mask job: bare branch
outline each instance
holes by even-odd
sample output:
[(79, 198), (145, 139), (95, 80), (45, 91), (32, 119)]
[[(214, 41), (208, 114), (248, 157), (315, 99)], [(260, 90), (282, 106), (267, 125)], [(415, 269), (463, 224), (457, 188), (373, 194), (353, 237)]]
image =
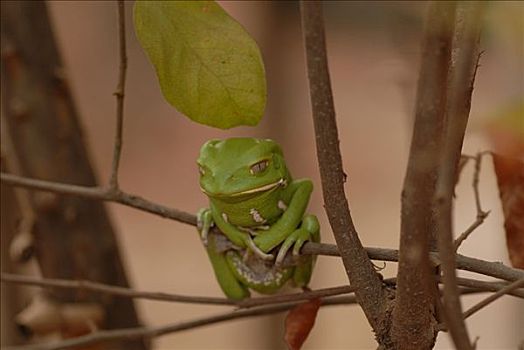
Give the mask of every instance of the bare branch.
[[(482, 210), (481, 205), (479, 186), (479, 181), (481, 168), (482, 156), (487, 153), (479, 152), (475, 157), (475, 165), (472, 186), (474, 191), (475, 203), (476, 204), (477, 216), (486, 215), (488, 215)], [(479, 56), (480, 58), (480, 53)]]
[(423, 44), (415, 110), (415, 119), (407, 169), (402, 194), (400, 249), (396, 305), (393, 313), (392, 338), (398, 348), (414, 349), (429, 348), (434, 342), (436, 335), (431, 326), (434, 322), (435, 311), (436, 288), (434, 284), (434, 273), (431, 268), (429, 258), (429, 249), (435, 247), (434, 226), (434, 212), (433, 201), (439, 157), (440, 139), (444, 124), (447, 75), (453, 35), (453, 25), (456, 3), (433, 1), (429, 7)]
[(320, 171), (325, 208), (350, 282), (354, 287), (357, 298), (371, 326), (377, 332), (379, 320), (385, 310), (386, 299), (384, 293), (383, 286), (378, 275), (375, 271), (359, 239), (350, 214), (348, 202), (344, 190), (345, 179), (339, 145), (339, 140), (329, 73), (326, 49), (322, 5), (321, 1), (302, 1), (300, 5), (303, 34), (305, 45), (310, 94), (315, 131), (317, 155)]
[[(498, 290), (493, 294), (482, 300), (465, 311), (462, 316), (465, 319), (469, 317), (475, 313), (501, 297), (505, 295), (512, 294), (515, 290), (520, 288), (524, 286), (524, 278), (512, 283)], [(445, 324), (439, 324), (438, 326), (439, 330), (446, 331), (447, 329)]]
[[(297, 305), (300, 302), (291, 302), (280, 304), (222, 313), (217, 315), (179, 323), (155, 327), (145, 327), (104, 331), (106, 330), (99, 331), (88, 335), (52, 343), (23, 346), (9, 347), (3, 348), (3, 350), (49, 350), (68, 349), (113, 340), (121, 339), (152, 338), (185, 330), (198, 328), (204, 326), (236, 319), (243, 318), (267, 315), (286, 311)], [(344, 296), (322, 300), (321, 306), (349, 305), (357, 303), (355, 296)], [(478, 291), (463, 290), (464, 294), (469, 294)]]
[(110, 188), (115, 191), (119, 189), (118, 180), (118, 171), (122, 146), (123, 113), (124, 106), (125, 86), (127, 63), (125, 28), (125, 15), (124, 0), (117, 0), (118, 16), (118, 26), (119, 48), (120, 57), (119, 76), (116, 90), (114, 93), (117, 101), (116, 106), (116, 126), (114, 142), (113, 158), (110, 179)]
[[(217, 323), (228, 321), (241, 318), (266, 315), (287, 311), (298, 304), (297, 302), (282, 304), (222, 313), (212, 316), (193, 320), (155, 327), (142, 327), (114, 330), (103, 330), (87, 335), (51, 343), (12, 347), (3, 348), (3, 350), (48, 350), (69, 349), (78, 347), (112, 340), (123, 339), (151, 338)], [(350, 296), (330, 299), (323, 302), (322, 306), (327, 306), (345, 304), (356, 304), (356, 299)]]
[[(120, 192), (113, 194), (103, 188), (72, 185), (33, 179), (5, 173), (0, 173), (1, 182), (15, 186), (63, 194), (72, 195), (98, 200), (115, 202), (170, 219), (194, 226), (196, 225), (196, 217), (186, 212), (166, 207), (131, 194)], [(524, 277), (522, 270), (511, 268), (499, 262), (490, 262), (457, 254), (457, 268), (506, 280), (513, 281)], [(300, 251), (304, 254), (313, 254), (331, 256), (340, 256), (336, 245), (307, 242)], [(394, 262), (398, 260), (398, 250), (393, 249), (365, 247), (370, 259)], [(440, 263), (438, 253), (430, 253), (430, 259), (436, 264)]]
[[(322, 298), (344, 294), (352, 293), (354, 288), (347, 286), (333, 287), (299, 293), (287, 294), (266, 297), (252, 298), (241, 301), (237, 301), (225, 298), (190, 296), (158, 292), (146, 292), (84, 280), (75, 280), (53, 279), (3, 273), (2, 272), (1, 277), (2, 282), (21, 284), (47, 288), (66, 288), (91, 291), (131, 298), (173, 302), (237, 306), (239, 308), (247, 308), (258, 307), (264, 305), (277, 304), (307, 300), (318, 297)], [(386, 281), (391, 284), (396, 279), (391, 279)]]
[(474, 157), (475, 165), (472, 184), (474, 193), (477, 213), (476, 216), (476, 220), (460, 235), (455, 239), (454, 244), (454, 248), (456, 252), (462, 243), (462, 242), (466, 240), (472, 232), (484, 222), (485, 218), (489, 215), (490, 211), (484, 212), (481, 208), (480, 196), (479, 185), (479, 181), (481, 166), (482, 156), (486, 153), (480, 152)]
[(489, 214), (489, 212), (485, 212), (480, 215), (477, 215), (477, 216), (474, 222), (462, 233), (456, 238), (453, 244), (454, 244), (454, 250), (457, 251), (461, 244), (468, 238), (471, 233), (475, 231), (475, 229), (482, 225), (485, 219)]
[(1, 181), (5, 183), (16, 187), (20, 187), (57, 193), (74, 195), (89, 198), (103, 200), (108, 200), (107, 191), (99, 187), (92, 187), (73, 185), (28, 178), (2, 172), (0, 176)]
[[(508, 285), (507, 283), (499, 282), (491, 282), (466, 278), (462, 278), (458, 277), (456, 282), (462, 287), (467, 287), (478, 290), (497, 292), (502, 289), (507, 287)], [(524, 291), (513, 290), (505, 293), (513, 296), (524, 299)]]
[(189, 296), (156, 292), (146, 292), (138, 291), (128, 288), (84, 280), (73, 280), (61, 279), (43, 278), (5, 273), (1, 273), (1, 281), (5, 282), (36, 286), (49, 288), (53, 287), (58, 288), (63, 288), (74, 289), (97, 292), (136, 299), (144, 299), (162, 301), (190, 303), (224, 305), (236, 305), (239, 303), (229, 299), (209, 297)]
[(285, 294), (271, 296), (246, 299), (238, 303), (238, 308), (247, 308), (258, 307), (266, 305), (271, 305), (292, 302), (310, 300), (316, 298), (322, 298), (323, 302), (328, 297), (344, 294), (354, 293), (355, 287), (349, 286), (343, 286), (305, 291), (299, 293)]
[[(64, 184), (27, 178), (5, 173), (1, 173), (0, 178), (2, 182), (16, 186), (64, 194), (75, 195), (88, 198), (100, 200), (111, 201), (123, 204), (167, 218), (192, 225), (196, 225), (196, 217), (191, 214), (178, 210), (166, 207), (160, 205), (132, 195), (121, 192), (118, 193), (116, 198), (105, 190), (98, 187), (89, 187)], [(490, 262), (457, 254), (456, 258), (457, 260), (457, 268), (474, 272), (510, 281), (524, 277), (522, 270), (512, 268), (498, 262)], [(339, 256), (338, 248), (335, 245), (307, 242), (302, 249), (302, 253), (332, 256)], [(398, 261), (398, 250), (381, 248), (368, 248), (366, 250), (369, 257), (374, 260), (391, 261), (393, 262)], [(430, 253), (430, 257), (434, 263), (439, 264), (440, 261), (437, 253)]]
[[(109, 285), (90, 281), (82, 280), (53, 279), (5, 273), (1, 273), (1, 281), (5, 283), (11, 283), (35, 286), (43, 288), (61, 288), (83, 290), (108, 294), (136, 299), (144, 299), (158, 301), (219, 305), (224, 305), (235, 306), (241, 309), (246, 308), (259, 307), (264, 305), (268, 305), (309, 300), (315, 298), (325, 298), (354, 292), (354, 288), (350, 286), (342, 286), (306, 291), (299, 293), (295, 293), (246, 299), (241, 301), (237, 301), (225, 298), (193, 296), (189, 296), (169, 293), (137, 291), (132, 289)], [(383, 281), (388, 284), (395, 284), (396, 278), (391, 278)]]
[[(509, 267), (500, 262), (491, 262), (458, 254), (456, 256), (456, 266), (458, 269), (477, 273), (484, 275), (493, 277), (508, 281), (514, 281), (524, 277), (524, 270)], [(329, 244), (324, 244), (309, 242), (304, 245), (301, 251), (304, 254), (313, 254), (329, 256), (339, 256), (338, 250), (337, 246)], [(399, 251), (394, 249), (367, 247), (365, 249), (370, 259), (374, 260), (396, 262), (399, 258)], [(430, 252), (430, 261), (435, 265), (440, 265), (440, 260), (438, 252)]]
[[(524, 270), (509, 267), (500, 262), (490, 262), (479, 259), (458, 254), (457, 253), (455, 257), (456, 261), (456, 267), (461, 270), (469, 271), (509, 281), (514, 281), (524, 277)], [(434, 255), (436, 259), (438, 259), (437, 254), (430, 254)]]
[(446, 322), (455, 346), (460, 349), (473, 349), (462, 314), (462, 308), (457, 281), (455, 251), (453, 242), (452, 221), (452, 206), (455, 181), (465, 132), (468, 120), (479, 49), (480, 23), (483, 6), (480, 2), (462, 3), (459, 9), (457, 19), (457, 29), (455, 33), (453, 63), (449, 74), (446, 110), (446, 126), (443, 139), (443, 144), (437, 181), (436, 193), (434, 198), (438, 216), (436, 223), (438, 244), (440, 254), (444, 285), (444, 300), (443, 309)]
[[(75, 338), (54, 343), (29, 345), (30, 346), (10, 347), (3, 350), (30, 350), (34, 349), (49, 350), (71, 348), (117, 339), (129, 339), (142, 337), (146, 337), (150, 338), (194, 328), (235, 319), (270, 314), (285, 311), (298, 304), (298, 299), (291, 302), (283, 302), (283, 298), (277, 301), (277, 297), (288, 297), (285, 295), (275, 297), (261, 298), (253, 299), (265, 300), (274, 299), (273, 302), (278, 304), (274, 305), (251, 308), (247, 310), (238, 310), (200, 319), (168, 325), (156, 327), (145, 327), (107, 331), (103, 330), (88, 335)], [(356, 304), (356, 299), (352, 296), (339, 297), (322, 300), (322, 306), (349, 304)], [(463, 279), (464, 285), (477, 286), (485, 287), (487, 282)], [(32, 281), (27, 279), (19, 278), (15, 275), (8, 275), (9, 280), (23, 283)], [(320, 291), (301, 293), (295, 295), (301, 295), (306, 299), (318, 296), (311, 293)], [(74, 286), (68, 283), (63, 284), (53, 283), (59, 280), (54, 280), (52, 285), (67, 288)], [(478, 293), (478, 290), (461, 289), (461, 294), (465, 294)], [(45, 286), (43, 282), (48, 282), (47, 279), (33, 285)], [(98, 291), (108, 292), (112, 293), (113, 289), (101, 289)], [(330, 290), (340, 289), (340, 293), (344, 287), (337, 287)], [(509, 293), (508, 287), (502, 287), (505, 288), (505, 293)], [(393, 282), (393, 278), (385, 281)], [(4, 281), (5, 274), (1, 277)], [(324, 292), (328, 292), (327, 288)]]
[[(342, 286), (306, 291), (299, 293), (284, 294), (272, 296), (244, 299), (246, 300), (236, 301), (225, 298), (193, 296), (189, 296), (169, 293), (138, 291), (132, 289), (83, 280), (54, 279), (5, 273), (1, 273), (1, 281), (5, 283), (12, 283), (39, 287), (44, 288), (61, 288), (83, 290), (108, 294), (136, 299), (142, 299), (158, 301), (235, 306), (239, 308), (249, 308), (267, 305), (308, 300), (315, 298), (325, 298), (354, 292), (354, 288), (350, 286)], [(508, 285), (507, 283), (495, 282), (490, 282), (465, 278), (458, 278), (458, 284), (463, 287), (467, 287), (478, 292), (487, 291), (497, 292)], [(524, 291), (510, 291), (508, 294), (524, 299)], [(396, 284), (396, 278), (389, 278), (384, 280), (384, 283), (394, 285)]]
[(93, 199), (118, 203), (144, 211), (166, 218), (192, 225), (196, 225), (196, 217), (189, 213), (157, 204), (138, 196), (120, 191), (113, 191), (99, 187), (92, 187), (73, 185), (28, 178), (1, 172), (0, 177), (1, 181), (10, 185), (63, 194), (72, 195)]
[(475, 313), (499, 298), (504, 295), (509, 293), (519, 288), (524, 287), (524, 278), (514, 282), (499, 290), (485, 299), (474, 305), (470, 308), (464, 312), (463, 317), (465, 319), (469, 317)]

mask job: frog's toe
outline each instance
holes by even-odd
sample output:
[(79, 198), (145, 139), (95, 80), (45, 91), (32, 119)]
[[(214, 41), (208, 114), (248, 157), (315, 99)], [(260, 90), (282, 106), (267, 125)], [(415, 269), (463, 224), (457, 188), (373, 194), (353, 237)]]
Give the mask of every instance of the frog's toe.
[(276, 258), (275, 263), (276, 266), (280, 266), (285, 258), (286, 255), (288, 251), (294, 242), (294, 241), (290, 235), (284, 242), (281, 246), (278, 253)]
[(300, 254), (300, 250), (304, 244), (306, 242), (310, 240), (310, 236), (309, 233), (306, 235), (298, 237), (293, 247), (293, 251), (292, 252), (294, 258), (298, 257)]
[(214, 225), (214, 222), (212, 216), (211, 210), (208, 208), (201, 208), (197, 214), (197, 229), (200, 234), (201, 241), (206, 247), (208, 244), (208, 236), (210, 228)]
[(200, 237), (203, 244), (203, 245), (207, 247), (208, 243), (209, 229), (211, 227), (207, 226), (204, 226), (200, 231)]
[(310, 239), (310, 233), (303, 228), (299, 228), (289, 235), (281, 246), (275, 262), (276, 265), (280, 265), (283, 261), (289, 249), (293, 246), (293, 250), (292, 252), (294, 257), (297, 257), (299, 255), (300, 249), (305, 242)]
[(274, 255), (263, 252), (254, 242), (252, 238), (248, 235), (246, 240), (246, 244), (249, 249), (257, 256), (264, 260), (272, 260), (274, 259)]

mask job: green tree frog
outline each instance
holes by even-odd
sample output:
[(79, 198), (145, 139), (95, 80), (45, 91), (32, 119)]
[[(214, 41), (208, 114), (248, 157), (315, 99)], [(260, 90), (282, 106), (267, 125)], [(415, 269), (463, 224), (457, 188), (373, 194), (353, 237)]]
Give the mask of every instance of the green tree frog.
[[(212, 264), (215, 275), (224, 293), (231, 299), (242, 299), (249, 296), (249, 289), (262, 293), (272, 293), (278, 291), (290, 278), (296, 287), (305, 287), (309, 282), (314, 262), (314, 256), (299, 256), (299, 250), (308, 239), (317, 243), (320, 239), (319, 224), (316, 217), (305, 213), (313, 187), (312, 182), (308, 179), (293, 180), (287, 168), (280, 146), (272, 140), (251, 138), (231, 138), (223, 140), (210, 140), (202, 146), (198, 160), (201, 190), (209, 199), (209, 208), (201, 209), (197, 215), (199, 233)], [(224, 235), (211, 233), (211, 228), (216, 225)], [(292, 248), (292, 258), (286, 257), (286, 253)]]

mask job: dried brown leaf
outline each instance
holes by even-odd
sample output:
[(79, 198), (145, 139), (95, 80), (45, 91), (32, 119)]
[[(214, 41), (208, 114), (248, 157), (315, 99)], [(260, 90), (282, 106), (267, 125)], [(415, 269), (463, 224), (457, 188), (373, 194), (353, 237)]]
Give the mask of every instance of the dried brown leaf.
[(321, 303), (320, 298), (316, 298), (300, 304), (291, 309), (288, 314), (285, 321), (285, 342), (290, 350), (300, 350), (314, 325), (317, 313)]
[(524, 162), (520, 159), (505, 157), (493, 153), (493, 161), (496, 174), (505, 221), (504, 225), (506, 233), (506, 238), (509, 256), (512, 266), (517, 268), (524, 269)]

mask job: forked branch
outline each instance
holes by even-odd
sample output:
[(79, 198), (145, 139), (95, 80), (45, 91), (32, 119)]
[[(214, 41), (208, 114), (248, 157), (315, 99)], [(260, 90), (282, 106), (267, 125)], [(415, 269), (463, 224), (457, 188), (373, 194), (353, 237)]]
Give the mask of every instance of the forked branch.
[(480, 152), (474, 157), (472, 157), (474, 161), (474, 171), (472, 185), (475, 199), (476, 209), (476, 218), (474, 222), (462, 233), (455, 239), (454, 244), (454, 248), (456, 252), (460, 246), (479, 226), (483, 224), (488, 215), (489, 215), (490, 211), (483, 211), (481, 207), (480, 194), (479, 185), (479, 181), (481, 168), (482, 156), (487, 153)]

